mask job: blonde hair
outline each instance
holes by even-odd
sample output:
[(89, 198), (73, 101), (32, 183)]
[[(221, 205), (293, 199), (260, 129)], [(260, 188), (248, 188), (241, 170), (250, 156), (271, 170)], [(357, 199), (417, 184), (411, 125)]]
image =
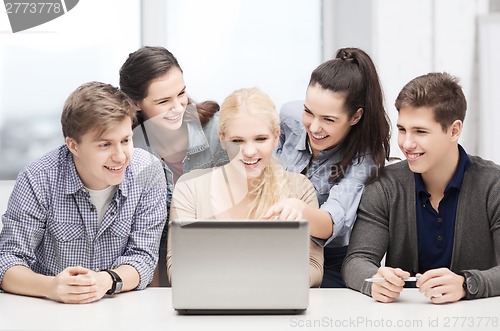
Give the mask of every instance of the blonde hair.
[[(231, 120), (242, 115), (256, 115), (262, 118), (270, 125), (271, 130), (278, 136), (280, 131), (279, 117), (274, 104), (270, 97), (259, 89), (254, 87), (236, 90), (227, 97), (221, 105), (219, 131), (220, 135), (224, 136), (226, 129), (230, 124)], [(264, 214), (272, 205), (289, 196), (290, 189), (286, 177), (286, 172), (273, 156), (270, 163), (266, 167), (259, 178), (257, 178), (249, 193), (252, 198), (247, 218), (258, 218)]]

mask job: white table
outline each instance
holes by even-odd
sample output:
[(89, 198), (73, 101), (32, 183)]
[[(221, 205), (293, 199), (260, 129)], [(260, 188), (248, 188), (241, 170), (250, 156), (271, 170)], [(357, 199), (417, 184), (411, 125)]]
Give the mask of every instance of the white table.
[(348, 289), (311, 289), (310, 294), (310, 304), (306, 312), (299, 315), (195, 315), (180, 315), (171, 308), (171, 290), (167, 288), (149, 288), (143, 291), (125, 293), (90, 304), (80, 305), (61, 304), (47, 300), (0, 293), (0, 330), (163, 330), (167, 331), (188, 330), (212, 330), (223, 331), (256, 330), (260, 331), (275, 330), (311, 330), (315, 329), (330, 330), (476, 330), (500, 330), (500, 297), (460, 302), (443, 305), (435, 305), (431, 303), (415, 289), (405, 289), (397, 303), (385, 304), (375, 302), (369, 297)]

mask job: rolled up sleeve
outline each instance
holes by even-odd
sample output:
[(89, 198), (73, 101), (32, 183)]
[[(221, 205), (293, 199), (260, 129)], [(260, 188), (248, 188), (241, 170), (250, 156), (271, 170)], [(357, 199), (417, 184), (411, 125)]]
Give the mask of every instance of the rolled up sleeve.
[(13, 266), (20, 265), (30, 268), (35, 260), (35, 250), (42, 240), (45, 229), (45, 220), (47, 211), (44, 206), (45, 199), (39, 187), (38, 189), (35, 181), (33, 181), (29, 172), (25, 171), (19, 175), (9, 201), (6, 213), (2, 217), (3, 227), (0, 236), (0, 283), (2, 282), (5, 272)]

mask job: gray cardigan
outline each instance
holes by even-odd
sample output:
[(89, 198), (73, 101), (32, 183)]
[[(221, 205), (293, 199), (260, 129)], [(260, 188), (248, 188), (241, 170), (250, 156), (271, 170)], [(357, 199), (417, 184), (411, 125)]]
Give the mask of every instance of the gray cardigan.
[[(418, 270), (418, 257), (415, 188), (414, 176), (408, 166), (407, 160), (386, 167), (380, 179), (365, 188), (358, 211), (358, 217), (353, 230), (348, 251), (342, 271), (346, 286), (371, 296), (371, 284), (363, 280), (376, 274), (385, 253), (386, 255), (386, 266), (402, 268), (407, 271)], [(500, 166), (475, 156), (469, 156), (472, 164), (465, 174), (460, 192), (457, 210), (452, 258), (450, 269), (456, 273), (466, 270), (471, 272), (478, 282), (479, 291), (474, 298), (488, 297), (500, 295)]]

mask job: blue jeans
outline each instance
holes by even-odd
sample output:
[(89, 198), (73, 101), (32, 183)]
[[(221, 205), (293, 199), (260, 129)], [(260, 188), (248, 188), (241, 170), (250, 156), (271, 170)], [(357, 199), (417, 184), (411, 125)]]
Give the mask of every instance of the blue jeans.
[(341, 272), (341, 268), (345, 258), (347, 251), (347, 246), (342, 247), (324, 247), (324, 273), (322, 282), (320, 288), (345, 288), (346, 286), (342, 278)]

